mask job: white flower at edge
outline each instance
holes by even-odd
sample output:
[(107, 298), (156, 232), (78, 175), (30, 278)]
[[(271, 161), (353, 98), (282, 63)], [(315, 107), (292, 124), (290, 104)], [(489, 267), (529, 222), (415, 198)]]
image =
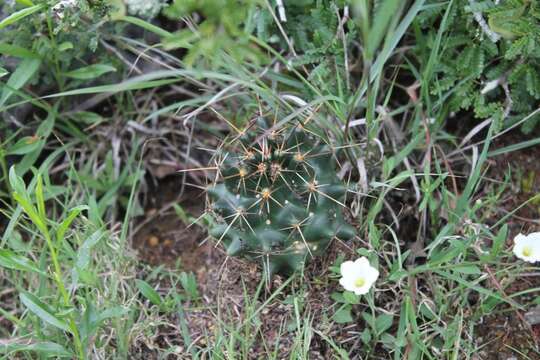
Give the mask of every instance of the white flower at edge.
[(354, 261), (346, 261), (341, 264), (340, 271), (342, 276), (338, 282), (348, 291), (354, 292), (357, 295), (367, 294), (379, 276), (379, 272), (376, 268), (372, 267), (366, 257), (362, 257)]
[(519, 234), (514, 238), (514, 244), (513, 251), (516, 256), (521, 259), (525, 261), (533, 263), (539, 261), (540, 261), (540, 232), (536, 232), (527, 235)]

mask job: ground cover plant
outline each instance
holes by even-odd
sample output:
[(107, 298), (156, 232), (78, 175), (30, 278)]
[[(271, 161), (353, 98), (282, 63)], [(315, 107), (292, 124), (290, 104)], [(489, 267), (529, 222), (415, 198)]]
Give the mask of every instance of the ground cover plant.
[(0, 354), (3, 359), (61, 358), (99, 359), (540, 359), (540, 284), (537, 266), (540, 259), (540, 133), (538, 121), (538, 6), (535, 1), (327, 0), (278, 1), (270, 0), (141, 1), (129, 0), (21, 0), (0, 2)]

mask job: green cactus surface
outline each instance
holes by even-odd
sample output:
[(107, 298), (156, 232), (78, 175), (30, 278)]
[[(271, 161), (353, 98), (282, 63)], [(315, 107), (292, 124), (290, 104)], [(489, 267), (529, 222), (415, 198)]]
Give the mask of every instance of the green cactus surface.
[(218, 223), (211, 230), (211, 235), (226, 246), (229, 255), (240, 255), (261, 261), (267, 275), (275, 273), (289, 274), (303, 267), (306, 261), (324, 252), (333, 238), (347, 239), (354, 236), (354, 229), (344, 220), (343, 211), (346, 192), (346, 186), (337, 178), (335, 154), (327, 143), (305, 126), (299, 123), (282, 126), (271, 125), (260, 117), (233, 138), (225, 142), (216, 155), (215, 159), (218, 171), (217, 182), (208, 186), (208, 197), (211, 209)]

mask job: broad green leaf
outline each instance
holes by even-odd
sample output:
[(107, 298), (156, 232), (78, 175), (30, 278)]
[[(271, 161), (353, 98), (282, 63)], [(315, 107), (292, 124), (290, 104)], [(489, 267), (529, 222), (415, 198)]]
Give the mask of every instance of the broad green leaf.
[(137, 287), (143, 296), (149, 300), (149, 301), (155, 305), (161, 305), (162, 301), (162, 300), (159, 294), (146, 282), (144, 280), (136, 279), (136, 283)]
[(96, 78), (104, 74), (111, 72), (115, 72), (117, 70), (113, 66), (105, 64), (97, 64), (84, 67), (65, 73), (65, 76), (76, 79), (81, 80), (87, 80)]
[(45, 322), (67, 332), (71, 332), (70, 331), (68, 324), (63, 320), (57, 317), (49, 307), (38, 298), (32, 294), (25, 291), (21, 291), (20, 296), (21, 302), (33, 313)]
[(44, 275), (46, 274), (40, 270), (33, 262), (24, 256), (18, 255), (11, 251), (6, 249), (0, 249), (0, 267), (8, 268), (14, 270), (35, 272)]
[(346, 303), (351, 304), (359, 304), (360, 302), (360, 296), (357, 295), (352, 292), (348, 291), (345, 291), (343, 294), (343, 298)]
[(351, 309), (350, 305), (348, 305), (343, 307), (334, 313), (333, 318), (333, 320), (337, 323), (348, 323), (354, 321), (354, 320), (351, 313)]
[(382, 314), (376, 318), (375, 324), (376, 330), (378, 335), (380, 335), (390, 328), (392, 326), (394, 317), (392, 316), (394, 315), (386, 314)]
[(5, 68), (1, 67), (0, 68), (0, 78), (3, 77), (9, 73)]

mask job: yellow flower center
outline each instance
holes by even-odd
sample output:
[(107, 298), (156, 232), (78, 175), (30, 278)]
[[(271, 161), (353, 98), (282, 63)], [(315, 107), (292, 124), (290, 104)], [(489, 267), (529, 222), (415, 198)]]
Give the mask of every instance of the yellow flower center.
[(366, 282), (364, 278), (359, 278), (355, 281), (354, 285), (357, 287), (360, 287), (364, 286)]
[(531, 247), (529, 246), (525, 246), (522, 251), (522, 255), (526, 257), (530, 257), (531, 256), (533, 252)]

